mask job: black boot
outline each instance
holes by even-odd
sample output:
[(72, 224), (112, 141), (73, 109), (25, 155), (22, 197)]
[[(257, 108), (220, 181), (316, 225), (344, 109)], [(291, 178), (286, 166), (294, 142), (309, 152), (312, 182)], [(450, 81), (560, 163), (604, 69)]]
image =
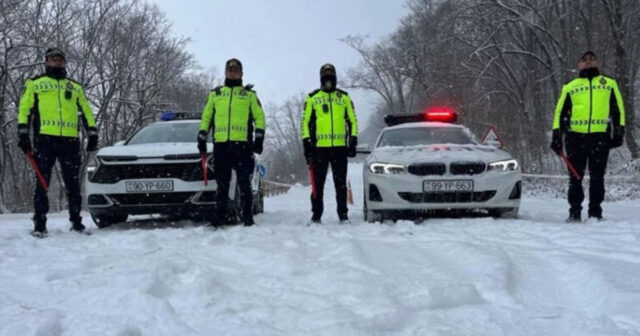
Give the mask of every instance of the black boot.
[(220, 211), (216, 209), (213, 216), (212, 216), (208, 226), (211, 228), (216, 229), (225, 225), (226, 219), (226, 215), (224, 211)]
[(588, 212), (588, 217), (597, 219), (599, 221), (603, 221), (602, 210), (599, 206), (594, 209), (590, 208)]
[(247, 227), (255, 225), (255, 223), (252, 217), (248, 218), (245, 218), (243, 222), (244, 222), (244, 226)]
[(79, 233), (80, 233), (84, 232), (86, 228), (82, 223), (81, 221), (76, 221), (72, 222), (72, 227), (71, 225), (70, 231), (75, 231)]
[(578, 223), (582, 222), (581, 219), (581, 214), (579, 213), (574, 212), (570, 212), (570, 214), (568, 218), (566, 219), (566, 223)]
[(308, 226), (314, 224), (322, 224), (321, 218), (314, 215), (309, 221), (307, 224)]
[(48, 234), (48, 232), (46, 228), (46, 216), (42, 215), (43, 216), (34, 216), (33, 219), (34, 225), (34, 229), (31, 233), (31, 235), (37, 238), (45, 238)]

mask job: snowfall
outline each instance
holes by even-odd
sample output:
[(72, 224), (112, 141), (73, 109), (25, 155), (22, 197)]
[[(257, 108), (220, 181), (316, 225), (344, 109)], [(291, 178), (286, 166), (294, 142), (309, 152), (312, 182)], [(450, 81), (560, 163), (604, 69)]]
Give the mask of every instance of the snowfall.
[(127, 336), (150, 335), (640, 335), (640, 204), (637, 200), (604, 203), (606, 221), (564, 224), (568, 209), (564, 199), (540, 196), (523, 197), (519, 219), (465, 218), (390, 222), (370, 224), (362, 221), (362, 165), (352, 164), (348, 169), (356, 203), (350, 206), (351, 225), (338, 225), (332, 179), (326, 184), (324, 225), (306, 226), (310, 216), (309, 187), (296, 184), (286, 194), (265, 198), (266, 213), (256, 216), (257, 227), (231, 227), (214, 231), (192, 221), (171, 222), (161, 218), (137, 218), (107, 229), (97, 230), (86, 212), (85, 222), (95, 234), (86, 236), (70, 232), (66, 213), (49, 214), (49, 238), (39, 240), (30, 236), (30, 214), (0, 214), (0, 335), (108, 335)]

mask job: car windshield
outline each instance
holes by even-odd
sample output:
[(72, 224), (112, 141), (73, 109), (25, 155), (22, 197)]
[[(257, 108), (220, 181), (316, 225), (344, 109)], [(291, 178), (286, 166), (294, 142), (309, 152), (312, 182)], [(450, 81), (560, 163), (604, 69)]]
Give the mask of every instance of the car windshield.
[[(190, 122), (186, 123), (180, 122), (168, 122), (166, 123), (155, 123), (143, 128), (134, 135), (127, 143), (127, 145), (145, 144), (154, 143), (171, 143), (196, 142), (200, 124), (199, 122)], [(208, 137), (208, 141), (212, 143), (212, 137)]]
[(404, 128), (388, 130), (383, 133), (378, 143), (377, 147), (392, 146), (412, 146), (423, 145), (446, 144), (477, 144), (474, 138), (462, 128), (458, 127), (416, 127), (412, 128)]

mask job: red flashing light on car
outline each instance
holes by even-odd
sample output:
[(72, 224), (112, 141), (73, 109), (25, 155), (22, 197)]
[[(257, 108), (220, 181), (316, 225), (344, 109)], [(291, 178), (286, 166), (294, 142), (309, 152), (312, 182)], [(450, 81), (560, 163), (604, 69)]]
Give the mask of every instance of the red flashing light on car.
[(421, 113), (408, 115), (387, 115), (384, 119), (385, 123), (389, 126), (399, 125), (400, 124), (414, 122), (436, 122), (453, 123), (457, 121), (457, 115), (453, 109), (449, 107), (431, 107)]
[(426, 110), (424, 114), (426, 121), (447, 122), (456, 122), (457, 118), (457, 115), (453, 109), (449, 107), (431, 107)]

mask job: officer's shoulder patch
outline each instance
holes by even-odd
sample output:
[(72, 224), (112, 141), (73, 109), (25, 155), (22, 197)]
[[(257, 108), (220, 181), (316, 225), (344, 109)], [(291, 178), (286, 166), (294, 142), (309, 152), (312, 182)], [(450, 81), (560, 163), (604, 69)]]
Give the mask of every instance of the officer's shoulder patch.
[(340, 94), (347, 96), (348, 96), (348, 93), (345, 91), (340, 89), (336, 89), (336, 91)]
[(219, 86), (215, 87), (215, 88), (211, 90), (211, 92), (215, 92), (216, 95), (220, 95), (222, 86)]
[(67, 80), (82, 87), (82, 84), (75, 80), (71, 78), (67, 78)]
[(616, 80), (612, 77), (605, 75), (601, 75), (602, 78), (609, 81), (614, 81)]
[(251, 91), (255, 92), (255, 90), (253, 90), (254, 84), (248, 84), (244, 86), (244, 89), (248, 91)]
[(308, 94), (309, 97), (313, 97), (314, 96), (319, 92), (322, 90), (319, 89), (317, 89), (313, 91)]

